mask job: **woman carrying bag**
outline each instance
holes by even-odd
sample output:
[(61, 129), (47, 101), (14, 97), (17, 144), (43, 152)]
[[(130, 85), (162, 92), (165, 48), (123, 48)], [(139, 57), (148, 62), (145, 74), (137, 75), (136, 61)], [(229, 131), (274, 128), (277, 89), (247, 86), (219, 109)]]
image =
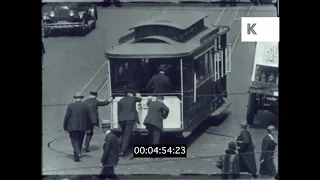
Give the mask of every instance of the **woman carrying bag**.
[(223, 179), (238, 179), (240, 174), (239, 161), (239, 156), (237, 152), (237, 148), (236, 143), (232, 141), (228, 143), (228, 148), (223, 155), (221, 155), (216, 165), (217, 167), (218, 168), (222, 170), (222, 173)]

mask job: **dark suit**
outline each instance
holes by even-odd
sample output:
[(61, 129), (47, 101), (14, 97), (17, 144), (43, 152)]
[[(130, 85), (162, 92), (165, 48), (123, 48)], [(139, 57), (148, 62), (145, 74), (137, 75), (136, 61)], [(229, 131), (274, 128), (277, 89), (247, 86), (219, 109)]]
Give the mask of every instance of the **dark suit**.
[(240, 149), (238, 150), (239, 152), (240, 168), (240, 172), (247, 172), (255, 176), (256, 176), (257, 169), (256, 164), (254, 151), (255, 147), (252, 140), (251, 133), (247, 130), (243, 130), (237, 138), (237, 141), (242, 141), (237, 143), (237, 144)]
[(137, 114), (136, 106), (136, 102), (141, 102), (143, 98), (130, 96), (125, 96), (125, 97), (121, 99), (118, 103), (118, 121), (122, 131), (121, 146), (121, 151), (124, 152), (127, 150), (135, 122), (139, 123), (138, 112)]
[(277, 144), (274, 140), (273, 141), (269, 135), (265, 135), (262, 142), (262, 151), (260, 159), (261, 160), (259, 161), (264, 160), (261, 164), (260, 162), (260, 175), (265, 175), (274, 177), (276, 174), (276, 170), (274, 160), (274, 152), (276, 148)]
[(161, 73), (158, 74), (153, 76), (150, 80), (147, 85), (147, 89), (154, 87), (153, 93), (168, 93), (172, 92), (172, 85), (170, 80), (165, 74)]
[(93, 135), (93, 130), (95, 125), (99, 127), (99, 116), (98, 107), (101, 106), (105, 106), (109, 104), (111, 102), (109, 101), (99, 101), (95, 98), (89, 98), (84, 101), (84, 103), (86, 103), (89, 107), (89, 108), (91, 116), (92, 124), (91, 122), (89, 129), (91, 130), (87, 132), (86, 135), (84, 146), (86, 148), (88, 148), (90, 144), (91, 139)]
[(89, 124), (92, 122), (88, 105), (83, 102), (79, 101), (77, 101), (68, 105), (64, 119), (64, 125), (63, 123), (64, 130), (69, 132), (72, 145), (72, 146), (74, 150), (74, 158), (78, 160), (80, 153), (81, 155), (81, 149), (84, 137), (86, 131), (89, 130)]
[(147, 103), (148, 108), (148, 112), (145, 118), (144, 123), (148, 131), (149, 137), (150, 139), (150, 143), (155, 144), (159, 144), (161, 131), (163, 130), (163, 119), (166, 119), (169, 113), (169, 109), (163, 102), (157, 101), (153, 101), (149, 99)]
[(102, 170), (100, 174), (100, 179), (110, 178), (111, 179), (117, 179), (117, 178), (114, 172), (114, 167), (118, 164), (119, 146), (117, 138), (111, 131), (105, 136), (105, 138), (103, 146), (103, 154), (100, 162), (103, 166)]

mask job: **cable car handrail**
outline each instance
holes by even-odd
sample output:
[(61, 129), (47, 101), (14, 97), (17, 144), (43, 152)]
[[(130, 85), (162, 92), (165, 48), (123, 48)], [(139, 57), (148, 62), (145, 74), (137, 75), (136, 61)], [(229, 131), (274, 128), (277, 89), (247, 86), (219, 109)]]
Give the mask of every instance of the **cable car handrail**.
[[(181, 91), (177, 92), (171, 93), (141, 93), (140, 92), (141, 96), (145, 97), (143, 96), (166, 96), (170, 95), (173, 96), (171, 95), (177, 96), (175, 95), (180, 96), (181, 96)], [(123, 92), (120, 92), (112, 93), (113, 97), (115, 95), (123, 95), (125, 94), (124, 90)], [(183, 91), (186, 92), (190, 92), (188, 91)], [(138, 91), (137, 93), (139, 93)]]

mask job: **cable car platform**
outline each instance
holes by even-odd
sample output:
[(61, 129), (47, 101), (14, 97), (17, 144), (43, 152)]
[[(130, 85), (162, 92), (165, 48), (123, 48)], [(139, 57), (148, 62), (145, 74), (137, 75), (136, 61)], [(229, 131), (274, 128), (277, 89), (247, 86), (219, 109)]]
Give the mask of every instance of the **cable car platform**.
[(226, 98), (224, 98), (224, 102), (219, 108), (214, 111), (211, 115), (211, 116), (215, 117), (213, 116), (218, 116), (222, 114), (228, 107), (231, 107), (229, 106), (233, 103), (229, 102)]

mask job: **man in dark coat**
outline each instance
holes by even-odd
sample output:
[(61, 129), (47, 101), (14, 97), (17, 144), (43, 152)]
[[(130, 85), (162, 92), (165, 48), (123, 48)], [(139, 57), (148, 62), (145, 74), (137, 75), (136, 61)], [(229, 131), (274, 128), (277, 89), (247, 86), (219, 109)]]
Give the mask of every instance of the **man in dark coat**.
[(156, 101), (152, 101), (152, 97), (149, 97), (147, 104), (148, 108), (148, 112), (146, 116), (144, 121), (144, 125), (145, 125), (149, 135), (150, 141), (151, 144), (155, 144), (155, 145), (159, 144), (160, 138), (161, 133), (163, 129), (163, 119), (166, 119), (169, 114), (169, 108), (163, 103), (164, 97), (162, 96), (157, 96)]
[(86, 134), (86, 136), (83, 149), (87, 152), (89, 152), (89, 147), (91, 139), (92, 139), (94, 126), (100, 127), (99, 126), (99, 116), (98, 107), (101, 106), (99, 107), (105, 106), (112, 102), (112, 97), (109, 98), (109, 100), (103, 101), (101, 101), (97, 100), (97, 97), (98, 93), (96, 92), (90, 92), (90, 97), (83, 102), (89, 106), (91, 117), (92, 123), (90, 123), (90, 129)]
[(261, 151), (262, 151), (260, 159), (260, 175), (263, 176), (268, 176), (275, 177), (276, 173), (276, 169), (274, 161), (274, 152), (276, 148), (277, 144), (274, 138), (275, 132), (276, 132), (276, 128), (273, 126), (268, 126), (267, 130), (268, 134), (267, 135), (263, 137), (262, 143), (262, 147)]
[(255, 156), (254, 152), (255, 146), (253, 143), (251, 133), (247, 130), (247, 126), (248, 127), (246, 122), (242, 122), (241, 125), (241, 130), (240, 134), (237, 138), (237, 143), (239, 155), (240, 165), (240, 172), (247, 172), (251, 174), (252, 174), (253, 178), (257, 178), (257, 169), (255, 160)]
[(64, 123), (63, 126), (64, 130), (68, 132), (70, 136), (72, 146), (74, 150), (74, 160), (77, 162), (81, 161), (80, 160), (81, 153), (81, 149), (84, 137), (86, 131), (90, 129), (88, 125), (92, 122), (89, 108), (87, 104), (83, 102), (82, 101), (83, 97), (81, 93), (77, 93), (74, 97), (74, 102), (68, 105), (64, 119)]
[(115, 176), (114, 167), (118, 164), (119, 156), (119, 146), (118, 142), (117, 137), (114, 133), (110, 131), (109, 127), (107, 126), (102, 125), (103, 131), (104, 131), (106, 135), (104, 140), (103, 149), (103, 154), (100, 163), (101, 168), (102, 166), (102, 171), (101, 171), (99, 179), (107, 179), (105, 178), (114, 179), (118, 179), (116, 175)]
[(154, 88), (153, 93), (171, 93), (172, 91), (172, 85), (170, 80), (165, 74), (165, 70), (163, 68), (159, 68), (159, 73), (153, 76), (148, 83), (146, 88), (149, 89)]
[(122, 131), (121, 146), (121, 151), (120, 156), (124, 156), (127, 155), (127, 152), (132, 133), (135, 123), (140, 123), (139, 121), (138, 114), (136, 108), (136, 103), (142, 101), (142, 99), (143, 98), (134, 96), (132, 91), (126, 91), (126, 96), (121, 99), (118, 103), (118, 121)]

